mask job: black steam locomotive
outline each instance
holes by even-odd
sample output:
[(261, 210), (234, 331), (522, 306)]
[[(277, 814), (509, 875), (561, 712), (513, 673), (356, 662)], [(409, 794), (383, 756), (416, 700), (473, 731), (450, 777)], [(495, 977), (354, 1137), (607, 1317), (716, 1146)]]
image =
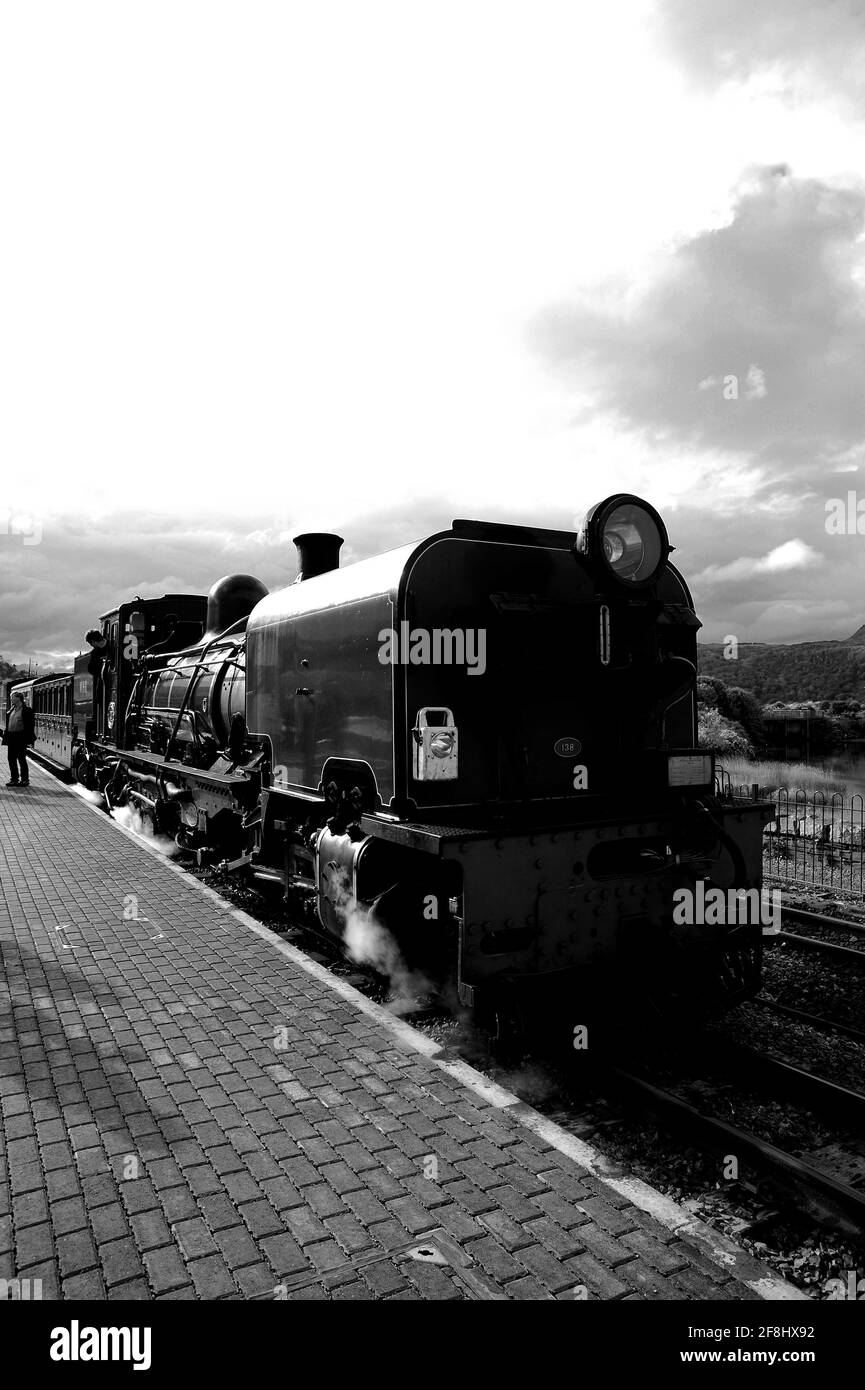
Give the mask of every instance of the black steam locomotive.
[(588, 971), (593, 991), (636, 991), (660, 1009), (715, 1010), (759, 988), (761, 927), (747, 923), (679, 924), (672, 909), (676, 889), (760, 889), (762, 829), (771, 807), (722, 800), (715, 794), (713, 756), (696, 744), (696, 634), (700, 624), (657, 512), (640, 498), (618, 493), (592, 509), (579, 533), (462, 520), (421, 542), (339, 569), (337, 535), (298, 536), (300, 572), (294, 585), (270, 593), (250, 575), (228, 576), (202, 595), (133, 600), (103, 616), (71, 678), (69, 758), (76, 777), (117, 805), (132, 805), (181, 847), (278, 884), (287, 902), (337, 939), (357, 912), (390, 930), (410, 957), (433, 949), (445, 960), (463, 1004), (482, 1009), (508, 997), (546, 1002), (557, 992), (573, 997)]

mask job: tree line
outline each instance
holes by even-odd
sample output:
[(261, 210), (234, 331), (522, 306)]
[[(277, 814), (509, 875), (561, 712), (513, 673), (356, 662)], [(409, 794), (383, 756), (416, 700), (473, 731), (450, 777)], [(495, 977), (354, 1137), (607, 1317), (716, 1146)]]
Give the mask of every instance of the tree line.
[(773, 729), (775, 722), (769, 717), (773, 711), (787, 712), (792, 716), (808, 713), (810, 728), (809, 739), (811, 752), (827, 752), (844, 744), (848, 739), (865, 738), (865, 705), (854, 698), (812, 700), (789, 702), (777, 700), (764, 705), (752, 691), (739, 686), (730, 686), (715, 676), (700, 675), (697, 684), (699, 743), (718, 752), (744, 757), (763, 756), (773, 751)]

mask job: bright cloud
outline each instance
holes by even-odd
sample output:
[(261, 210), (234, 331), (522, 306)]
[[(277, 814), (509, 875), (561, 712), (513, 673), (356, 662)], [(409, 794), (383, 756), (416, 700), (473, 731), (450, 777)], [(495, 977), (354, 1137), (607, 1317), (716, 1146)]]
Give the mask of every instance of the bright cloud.
[[(157, 592), (161, 584), (201, 591), (229, 569), (258, 570), (269, 584), (293, 577), (292, 534), (334, 528), (346, 537), (345, 559), (398, 544), (467, 514), (567, 527), (599, 496), (618, 490), (645, 494), (664, 514), (707, 626), (773, 640), (776, 622), (840, 636), (862, 623), (860, 551), (841, 537), (830, 563), (786, 563), (790, 535), (827, 560), (824, 498), (841, 493), (865, 456), (865, 396), (860, 383), (865, 337), (865, 159), (861, 6), (830, 0), (819, 6), (794, 0), (617, 0), (591, 8), (565, 0), (441, 2), (433, 13), (397, 0), (301, 5), (265, 0), (242, 12), (220, 0), (158, 0), (141, 10), (103, 0), (7, 7), (0, 61), (0, 169), (5, 211), (0, 226), (0, 504), (44, 531), (37, 547), (0, 534), (0, 653), (74, 651), (80, 631), (123, 592)], [(775, 553), (780, 566), (748, 568)]]
[(742, 556), (726, 564), (709, 566), (695, 577), (694, 584), (705, 584), (710, 580), (715, 586), (730, 581), (739, 581), (766, 574), (772, 574), (825, 564), (825, 557), (798, 537), (776, 547), (761, 557)]

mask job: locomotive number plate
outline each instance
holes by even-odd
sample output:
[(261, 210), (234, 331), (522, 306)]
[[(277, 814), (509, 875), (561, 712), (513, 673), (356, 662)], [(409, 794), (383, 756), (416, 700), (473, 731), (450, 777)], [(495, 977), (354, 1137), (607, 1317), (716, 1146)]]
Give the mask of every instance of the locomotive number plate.
[(559, 738), (554, 745), (554, 752), (559, 756), (565, 758), (569, 758), (580, 753), (582, 748), (581, 742), (577, 739), (573, 738)]

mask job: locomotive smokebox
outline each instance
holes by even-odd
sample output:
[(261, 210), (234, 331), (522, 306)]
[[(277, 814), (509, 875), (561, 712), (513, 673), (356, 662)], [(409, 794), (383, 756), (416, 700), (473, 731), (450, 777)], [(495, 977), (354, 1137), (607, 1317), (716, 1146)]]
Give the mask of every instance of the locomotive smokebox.
[(210, 590), (207, 603), (206, 630), (203, 640), (209, 640), (233, 626), (250, 614), (259, 601), (269, 593), (267, 587), (254, 576), (243, 574), (227, 575), (217, 581)]
[(298, 574), (296, 582), (301, 582), (336, 569), (339, 565), (339, 551), (344, 542), (343, 538), (331, 533), (312, 533), (301, 534), (293, 539), (298, 551)]

